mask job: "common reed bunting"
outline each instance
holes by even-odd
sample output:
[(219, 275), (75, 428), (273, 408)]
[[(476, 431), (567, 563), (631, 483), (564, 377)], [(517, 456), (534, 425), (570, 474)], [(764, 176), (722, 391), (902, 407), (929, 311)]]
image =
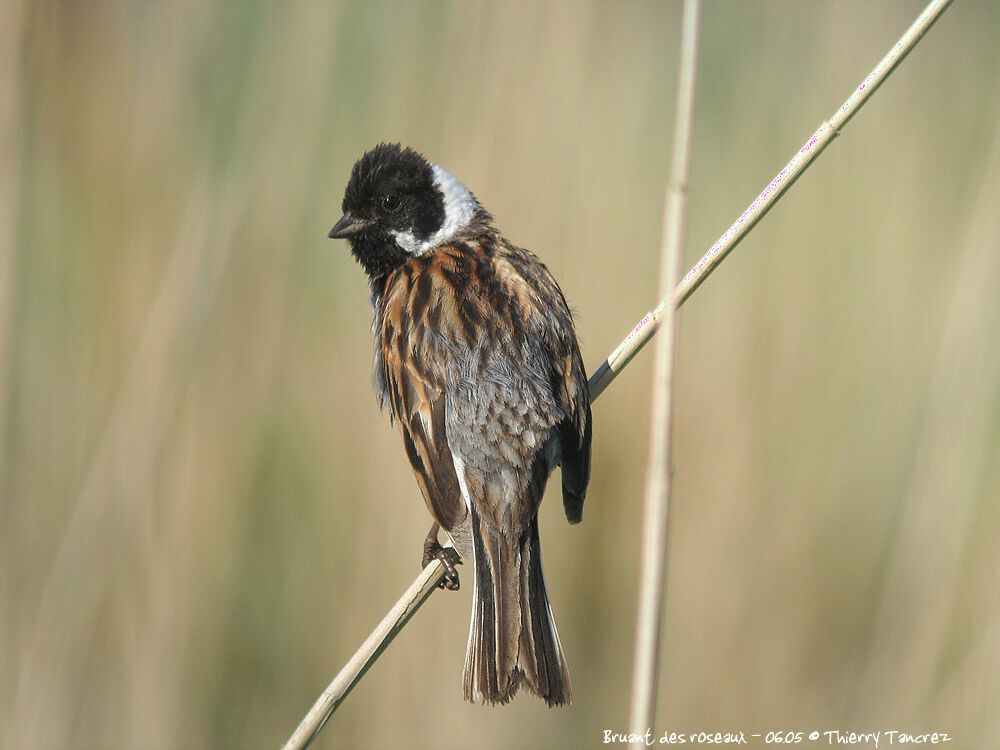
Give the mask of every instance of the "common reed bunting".
[(592, 425), (586, 376), (567, 302), (548, 269), (533, 253), (509, 243), (493, 225), (491, 216), (456, 178), (411, 149), (383, 143), (362, 156), (354, 165), (342, 205), (344, 213), (328, 237), (346, 239), (368, 276), (374, 315), (374, 384), (383, 405), (399, 425), (406, 452), (434, 521), (424, 547), (424, 565), (436, 556), (446, 566), (445, 586), (458, 589), (458, 577), (450, 553), (438, 544), (438, 529), (445, 529), (462, 558), (473, 560), (475, 581), (470, 632), (464, 671), (464, 696), (472, 702), (508, 703), (521, 683), (551, 706), (571, 702), (570, 678), (549, 603), (542, 571), (537, 512), (550, 471), (561, 463), (564, 510), (570, 523), (580, 522), (590, 471)]

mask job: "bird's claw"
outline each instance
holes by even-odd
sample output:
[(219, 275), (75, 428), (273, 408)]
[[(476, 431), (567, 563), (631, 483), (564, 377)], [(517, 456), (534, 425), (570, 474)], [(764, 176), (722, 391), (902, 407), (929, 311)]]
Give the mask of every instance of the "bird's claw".
[(423, 551), (422, 566), (425, 567), (435, 559), (440, 561), (445, 570), (445, 574), (438, 586), (453, 591), (459, 590), (460, 584), (459, 577), (456, 565), (461, 564), (460, 556), (453, 547), (444, 547), (438, 542), (437, 535), (439, 528), (439, 524), (435, 523), (424, 542)]

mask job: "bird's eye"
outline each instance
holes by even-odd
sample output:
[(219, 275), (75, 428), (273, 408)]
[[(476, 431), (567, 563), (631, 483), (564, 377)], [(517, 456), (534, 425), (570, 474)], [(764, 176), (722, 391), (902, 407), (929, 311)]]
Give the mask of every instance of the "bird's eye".
[(401, 206), (401, 200), (396, 194), (389, 194), (382, 197), (381, 202), (381, 206), (386, 212), (393, 213), (399, 210)]

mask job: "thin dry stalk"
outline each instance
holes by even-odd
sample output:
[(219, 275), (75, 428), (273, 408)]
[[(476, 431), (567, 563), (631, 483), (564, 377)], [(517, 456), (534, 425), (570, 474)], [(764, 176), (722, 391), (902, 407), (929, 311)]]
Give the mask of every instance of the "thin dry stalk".
[[(654, 722), (667, 560), (668, 522), (670, 499), (670, 459), (672, 452), (673, 385), (679, 312), (677, 306), (667, 306), (663, 316), (664, 329), (657, 341), (655, 352), (648, 466), (646, 478), (631, 708), (629, 725), (637, 736), (642, 736)], [(682, 19), (681, 50), (671, 173), (665, 194), (661, 251), (660, 296), (667, 297), (677, 284), (682, 264), (686, 229), (687, 185), (689, 172), (700, 15), (700, 0), (685, 0)], [(636, 742), (634, 747), (645, 746), (645, 742)]]
[[(644, 317), (594, 374), (589, 381), (591, 401), (595, 400), (656, 331), (667, 307), (680, 307), (825, 147), (921, 38), (952, 0), (932, 0), (914, 23), (829, 121), (825, 121), (793, 158), (662, 302)], [(389, 614), (351, 659), (306, 717), (285, 746), (286, 750), (306, 747), (342, 700), (428, 596), (426, 586), (432, 591), (445, 574), (441, 563), (436, 560), (430, 563), (398, 601)], [(403, 611), (406, 615), (399, 620), (392, 615)], [(386, 622), (394, 623), (383, 629)]]
[(414, 582), (365, 641), (321, 695), (284, 746), (284, 750), (294, 750), (307, 747), (322, 728), (332, 713), (385, 649), (414, 613), (435, 589), (444, 576), (444, 567), (436, 560), (423, 569)]
[(861, 83), (830, 120), (824, 121), (790, 161), (692, 269), (685, 276), (671, 294), (644, 317), (594, 374), (590, 383), (592, 400), (596, 398), (649, 340), (656, 331), (667, 307), (682, 305), (718, 265), (824, 149), (904, 58), (949, 4), (952, 0), (932, 0), (913, 24), (866, 78)]

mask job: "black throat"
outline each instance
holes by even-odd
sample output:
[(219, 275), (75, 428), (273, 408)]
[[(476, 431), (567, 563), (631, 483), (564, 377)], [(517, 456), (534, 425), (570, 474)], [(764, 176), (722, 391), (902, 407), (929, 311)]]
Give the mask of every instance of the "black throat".
[(377, 232), (363, 232), (350, 239), (352, 253), (364, 268), (370, 279), (384, 278), (394, 270), (403, 264), (410, 256), (391, 239)]

